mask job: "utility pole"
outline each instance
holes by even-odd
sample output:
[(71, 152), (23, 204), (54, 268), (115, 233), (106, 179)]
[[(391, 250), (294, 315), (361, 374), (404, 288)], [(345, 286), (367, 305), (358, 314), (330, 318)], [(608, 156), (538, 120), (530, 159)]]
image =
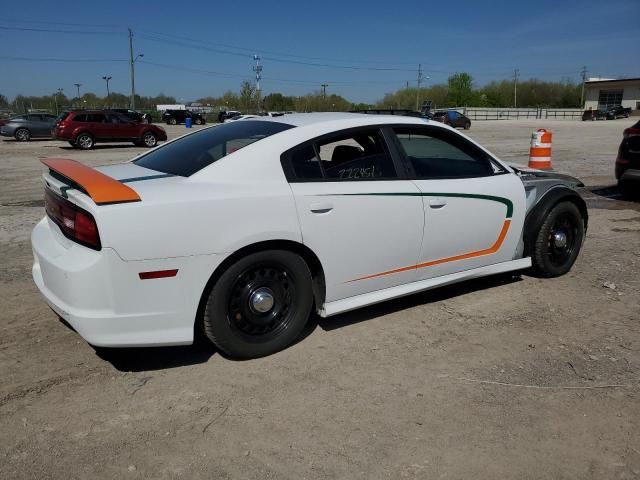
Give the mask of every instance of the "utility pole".
[(417, 83), (416, 98), (416, 104), (415, 108), (416, 112), (419, 108), (420, 104), (420, 91), (421, 85), (423, 78), (423, 74), (421, 66), (421, 64), (419, 64), (418, 69)]
[(135, 61), (133, 53), (133, 33), (131, 29), (132, 28), (128, 28), (129, 37), (130, 57), (130, 67), (131, 83), (131, 87), (130, 106), (131, 110), (135, 110), (135, 82), (134, 65)]
[[(58, 96), (62, 94), (63, 90), (62, 88), (58, 88), (56, 92), (53, 94), (55, 103), (56, 113), (57, 115), (59, 112), (59, 111), (58, 104), (59, 106), (58, 100)], [(31, 107), (33, 108), (32, 104)]]
[(326, 86), (327, 88), (328, 84), (324, 83), (322, 84), (321, 85), (322, 89), (322, 93), (323, 99), (326, 98)]
[(514, 69), (514, 108), (517, 108), (517, 83), (519, 76), (519, 69)]
[(253, 71), (255, 72), (256, 84), (256, 92), (258, 107), (258, 111), (262, 110), (261, 109), (261, 89), (260, 82), (262, 77), (261, 73), (263, 69), (263, 67), (260, 62), (261, 62), (261, 56), (257, 55), (252, 56), (256, 64), (253, 67)]
[(584, 65), (581, 71), (582, 82), (581, 91), (581, 99), (580, 108), (583, 109), (584, 107), (584, 94), (585, 84), (587, 72), (587, 67), (585, 66)]

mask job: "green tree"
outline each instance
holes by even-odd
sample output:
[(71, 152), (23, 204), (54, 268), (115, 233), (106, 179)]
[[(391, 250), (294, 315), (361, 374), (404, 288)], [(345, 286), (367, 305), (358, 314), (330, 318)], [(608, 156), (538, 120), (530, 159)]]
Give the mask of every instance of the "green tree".
[(8, 108), (9, 106), (9, 102), (6, 96), (0, 94), (0, 108)]
[(474, 98), (473, 85), (473, 77), (469, 74), (464, 72), (462, 73), (458, 73), (451, 75), (448, 79), (448, 103), (452, 106), (467, 106), (473, 103)]
[(255, 97), (256, 99), (256, 90), (254, 86), (248, 81), (244, 81), (241, 85), (239, 99), (240, 108), (244, 112), (256, 111)]

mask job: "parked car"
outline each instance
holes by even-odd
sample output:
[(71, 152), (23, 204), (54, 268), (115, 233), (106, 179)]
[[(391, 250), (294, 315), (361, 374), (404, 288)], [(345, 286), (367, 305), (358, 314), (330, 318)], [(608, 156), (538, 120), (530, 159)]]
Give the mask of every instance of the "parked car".
[(462, 280), (532, 268), (536, 276), (553, 277), (568, 273), (579, 253), (587, 230), (587, 207), (576, 190), (580, 180), (553, 172), (514, 169), (472, 140), (444, 125), (411, 117), (336, 113), (312, 113), (239, 121), (195, 131), (123, 164), (92, 168), (69, 159), (42, 160), (49, 170), (44, 174), (46, 217), (36, 225), (31, 237), (34, 281), (52, 308), (92, 345), (113, 347), (190, 344), (199, 328), (222, 351), (233, 357), (258, 357), (283, 349), (300, 336), (313, 309), (323, 317)]
[(83, 149), (91, 149), (96, 143), (111, 142), (133, 142), (136, 146), (155, 147), (159, 141), (166, 141), (167, 137), (165, 130), (155, 125), (136, 122), (116, 112), (99, 110), (94, 111), (86, 110), (64, 112), (59, 116), (51, 133), (54, 138), (68, 141), (73, 147)]
[(612, 120), (620, 118), (628, 118), (632, 111), (632, 109), (623, 107), (620, 105), (609, 108), (606, 112), (606, 120)]
[(231, 118), (238, 115), (241, 115), (241, 112), (232, 110), (230, 111), (221, 111), (218, 115), (218, 122), (220, 123), (224, 123), (224, 122), (227, 118)]
[(582, 119), (582, 121), (589, 121), (602, 120), (606, 119), (606, 112), (602, 110), (598, 110), (588, 109), (583, 112)]
[(109, 109), (110, 111), (118, 113), (134, 121), (142, 123), (152, 123), (152, 119), (151, 115), (134, 110), (126, 109), (121, 109), (115, 108), (117, 109)]
[(626, 196), (632, 196), (640, 194), (640, 120), (631, 127), (624, 130), (623, 134), (623, 138), (619, 148), (615, 166), (615, 174), (620, 191)]
[(258, 115), (249, 114), (243, 115), (244, 114), (239, 114), (225, 119), (223, 123), (227, 123), (234, 122), (240, 120), (255, 119), (261, 117)]
[(433, 120), (444, 123), (451, 126), (455, 128), (463, 128), (467, 131), (471, 125), (471, 120), (467, 117), (459, 112), (451, 110), (453, 111), (437, 111), (430, 115), (430, 118)]
[(352, 110), (351, 113), (373, 114), (376, 115), (399, 115), (415, 117), (422, 118), (429, 118), (429, 116), (425, 113), (408, 109), (367, 109), (363, 110)]
[(10, 118), (4, 125), (0, 126), (0, 135), (8, 137), (13, 137), (18, 141), (28, 141), (32, 138), (51, 138), (51, 130), (54, 125), (56, 120), (56, 116), (51, 114), (43, 114), (39, 113), (35, 114), (31, 113)]
[(175, 125), (181, 123), (185, 123), (186, 118), (192, 118), (193, 123), (196, 125), (202, 125), (206, 123), (205, 117), (198, 113), (187, 110), (167, 110), (162, 114), (162, 119), (166, 124)]

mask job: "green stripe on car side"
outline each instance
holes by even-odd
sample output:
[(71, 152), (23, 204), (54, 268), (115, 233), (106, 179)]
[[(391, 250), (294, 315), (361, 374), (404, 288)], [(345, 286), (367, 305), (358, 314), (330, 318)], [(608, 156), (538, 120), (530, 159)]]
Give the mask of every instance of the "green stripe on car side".
[(513, 214), (513, 204), (511, 200), (503, 197), (479, 194), (451, 193), (442, 192), (442, 193), (402, 192), (375, 192), (371, 193), (353, 193), (331, 194), (324, 194), (321, 196), (409, 196), (432, 197), (442, 197), (465, 198), (477, 199), (493, 201), (501, 203), (507, 207), (506, 218), (511, 218)]

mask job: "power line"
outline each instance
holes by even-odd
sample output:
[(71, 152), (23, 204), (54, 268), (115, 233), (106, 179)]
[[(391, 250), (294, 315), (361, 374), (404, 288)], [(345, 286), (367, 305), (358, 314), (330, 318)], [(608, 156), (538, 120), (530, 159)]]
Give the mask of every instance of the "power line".
[(55, 62), (88, 63), (115, 62), (126, 62), (129, 60), (121, 59), (80, 59), (56, 58), (34, 57), (24, 57), (4, 56), (0, 56), (0, 59), (4, 60), (17, 61), (25, 61), (48, 62)]
[(45, 29), (25, 27), (9, 27), (0, 25), (0, 29), (5, 30), (20, 31), (41, 32), (56, 33), (71, 34), (104, 35), (120, 35), (120, 32), (104, 32), (94, 31), (72, 30), (50, 29)]

